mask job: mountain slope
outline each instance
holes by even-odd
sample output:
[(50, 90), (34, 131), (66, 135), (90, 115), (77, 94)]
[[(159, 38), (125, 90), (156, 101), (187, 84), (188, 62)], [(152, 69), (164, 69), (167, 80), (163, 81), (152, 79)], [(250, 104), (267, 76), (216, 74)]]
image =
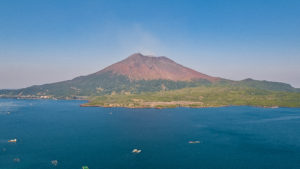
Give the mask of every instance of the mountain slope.
[(157, 57), (147, 56), (137, 53), (130, 56), (124, 60), (114, 64), (96, 73), (96, 74), (100, 74), (108, 72), (112, 72), (112, 73), (126, 76), (132, 80), (155, 80), (159, 79), (175, 81), (190, 81), (194, 80), (203, 79), (207, 80), (211, 82), (218, 80), (219, 78), (209, 76), (198, 72), (189, 68), (183, 66), (166, 57)]

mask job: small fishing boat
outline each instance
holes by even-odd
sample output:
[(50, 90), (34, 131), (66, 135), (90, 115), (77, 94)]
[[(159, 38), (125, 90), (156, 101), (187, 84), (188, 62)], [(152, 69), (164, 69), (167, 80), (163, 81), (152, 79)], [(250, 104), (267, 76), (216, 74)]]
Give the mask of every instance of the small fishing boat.
[(13, 143), (17, 142), (17, 139), (10, 139), (12, 140), (8, 140), (8, 142), (12, 142)]
[(133, 149), (132, 152), (132, 153), (136, 153), (137, 154), (141, 152), (142, 150), (137, 149)]
[(51, 163), (52, 165), (57, 166), (58, 162), (57, 160), (52, 160)]

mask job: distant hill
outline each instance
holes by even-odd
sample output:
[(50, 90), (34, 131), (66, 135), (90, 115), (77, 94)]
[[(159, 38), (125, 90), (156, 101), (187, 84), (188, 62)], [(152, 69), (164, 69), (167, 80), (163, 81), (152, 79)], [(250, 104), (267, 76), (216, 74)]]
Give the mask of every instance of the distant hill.
[(291, 85), (283, 83), (266, 81), (259, 81), (251, 79), (247, 79), (240, 81), (235, 81), (211, 76), (204, 74), (183, 66), (166, 57), (162, 57), (146, 56), (139, 53), (136, 53), (121, 61), (90, 75), (77, 77), (71, 80), (42, 85), (38, 85), (16, 90), (0, 90), (0, 97), (36, 98), (76, 99), (86, 99), (93, 96), (118, 95), (127, 95), (153, 92), (179, 90), (178, 89), (198, 87), (213, 87), (224, 88), (225, 91), (233, 87), (242, 90), (258, 90), (282, 92), (300, 92), (300, 90), (292, 87)]

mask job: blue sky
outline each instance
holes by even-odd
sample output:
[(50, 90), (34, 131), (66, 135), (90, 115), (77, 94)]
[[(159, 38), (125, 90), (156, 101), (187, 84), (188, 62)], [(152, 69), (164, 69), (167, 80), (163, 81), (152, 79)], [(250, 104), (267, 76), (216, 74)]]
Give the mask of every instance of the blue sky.
[(134, 0), (108, 0), (104, 1), (96, 0), (35, 0), (1, 0), (0, 5), (0, 88), (16, 88), (71, 79), (79, 75), (85, 75), (95, 72), (136, 52), (153, 55), (166, 56), (186, 66), (210, 75), (237, 80), (248, 78), (285, 82), (300, 88), (300, 0), (233, 0), (229, 1), (219, 0)]

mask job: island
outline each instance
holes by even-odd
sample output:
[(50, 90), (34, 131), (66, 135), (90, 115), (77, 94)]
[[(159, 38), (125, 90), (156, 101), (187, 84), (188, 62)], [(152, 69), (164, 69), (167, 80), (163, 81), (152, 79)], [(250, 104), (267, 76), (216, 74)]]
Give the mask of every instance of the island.
[(193, 107), (197, 108), (206, 107), (237, 106), (243, 105), (254, 106), (258, 106), (267, 108), (288, 107), (300, 107), (300, 89), (285, 83), (260, 80), (256, 80), (249, 78), (238, 81), (207, 75), (181, 65), (170, 59), (164, 56), (157, 57), (144, 55), (140, 53), (136, 53), (123, 60), (107, 67), (97, 72), (84, 76), (80, 76), (73, 79), (59, 82), (41, 85), (36, 85), (22, 89), (0, 90), (0, 98), (39, 99), (65, 99), (88, 100), (88, 102), (80, 106), (120, 107), (135, 108), (163, 108), (186, 107)]

